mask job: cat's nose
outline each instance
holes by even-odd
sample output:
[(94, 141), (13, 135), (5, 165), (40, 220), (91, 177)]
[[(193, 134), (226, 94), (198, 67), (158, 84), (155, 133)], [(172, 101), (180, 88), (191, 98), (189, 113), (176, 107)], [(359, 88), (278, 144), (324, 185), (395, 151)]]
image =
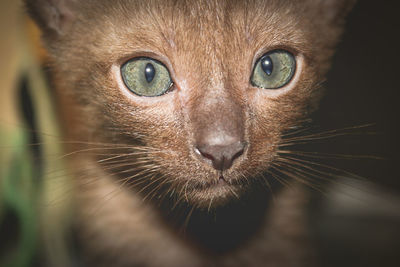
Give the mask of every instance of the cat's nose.
[(212, 165), (216, 170), (223, 171), (229, 169), (232, 165), (235, 159), (239, 158), (244, 152), (245, 146), (246, 146), (245, 142), (241, 141), (237, 141), (230, 143), (208, 144), (204, 144), (196, 147), (196, 152), (202, 157), (206, 158)]

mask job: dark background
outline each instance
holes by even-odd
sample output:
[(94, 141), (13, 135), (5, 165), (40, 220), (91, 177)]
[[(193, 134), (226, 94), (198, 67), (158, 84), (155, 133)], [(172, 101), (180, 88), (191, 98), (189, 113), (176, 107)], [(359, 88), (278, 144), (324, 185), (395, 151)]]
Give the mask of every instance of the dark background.
[(374, 184), (363, 187), (364, 182), (350, 186), (341, 193), (332, 196), (331, 191), (337, 190), (333, 184), (326, 194), (316, 193), (311, 225), (315, 235), (315, 240), (320, 252), (320, 260), (323, 267), (400, 266), (400, 177), (399, 173), (400, 161), (400, 129), (399, 125), (400, 107), (399, 97), (400, 59), (400, 7), (396, 1), (383, 1), (359, 0), (348, 18), (345, 32), (339, 45), (326, 84), (327, 92), (321, 103), (320, 110), (315, 116), (315, 123), (323, 130), (336, 129), (371, 124), (367, 127), (355, 128), (348, 132), (352, 133), (328, 140), (318, 146), (321, 150), (343, 154), (357, 154), (382, 157), (383, 159), (338, 160), (331, 165), (356, 173)]
[(339, 45), (326, 83), (327, 93), (321, 104), (318, 122), (323, 128), (339, 128), (369, 124), (373, 125), (353, 132), (360, 132), (364, 130), (367, 134), (359, 137), (359, 141), (344, 145), (339, 142), (335, 144), (345, 151), (350, 149), (366, 155), (382, 156), (386, 160), (371, 162), (361, 162), (362, 167), (358, 166), (358, 171), (363, 176), (369, 177), (377, 182), (400, 192), (400, 176), (398, 171), (400, 160), (399, 154), (400, 142), (400, 129), (399, 125), (400, 107), (399, 95), (400, 61), (400, 5), (394, 1), (383, 1), (359, 0), (348, 18), (345, 32)]

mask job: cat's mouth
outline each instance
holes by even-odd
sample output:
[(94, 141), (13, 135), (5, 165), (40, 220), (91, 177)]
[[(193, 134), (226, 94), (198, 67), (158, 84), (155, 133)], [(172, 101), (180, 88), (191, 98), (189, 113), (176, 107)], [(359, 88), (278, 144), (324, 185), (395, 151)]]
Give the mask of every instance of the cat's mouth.
[(219, 189), (217, 188), (232, 187), (239, 186), (240, 184), (235, 180), (227, 179), (224, 175), (220, 174), (219, 177), (216, 178), (206, 182), (196, 182), (191, 185), (191, 189), (196, 190)]
[(218, 184), (219, 186), (223, 186), (227, 184), (227, 183), (224, 177), (222, 176), (224, 175), (220, 175), (219, 179), (218, 180)]
[(221, 174), (213, 179), (207, 181), (197, 182), (190, 183), (186, 189), (187, 197), (195, 201), (198, 206), (202, 206), (202, 204), (209, 206), (221, 205), (226, 204), (229, 200), (233, 198), (237, 198), (243, 190), (243, 184), (239, 181), (235, 179), (231, 179)]
[(221, 189), (225, 187), (233, 186), (233, 184), (229, 182), (225, 179), (223, 175), (220, 175), (218, 179), (216, 179), (211, 182), (206, 184), (205, 188), (203, 186), (203, 189), (208, 189), (206, 188), (217, 189)]

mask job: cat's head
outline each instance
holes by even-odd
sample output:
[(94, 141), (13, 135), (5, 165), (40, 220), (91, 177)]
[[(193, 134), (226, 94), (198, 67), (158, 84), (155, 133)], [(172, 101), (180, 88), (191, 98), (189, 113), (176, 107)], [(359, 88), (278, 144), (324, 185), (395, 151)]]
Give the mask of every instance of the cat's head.
[(49, 53), (51, 70), (60, 107), (63, 128), (68, 138), (96, 143), (114, 143), (119, 147), (118, 154), (108, 146), (104, 146), (102, 158), (93, 157), (104, 170), (114, 174), (115, 179), (128, 181), (137, 189), (159, 197), (167, 194), (198, 206), (220, 205), (240, 195), (253, 185), (269, 179), (268, 170), (273, 167), (285, 131), (299, 125), (317, 106), (321, 91), (320, 85), (328, 69), (331, 56), (341, 32), (344, 18), (354, 0), (324, 0), (284, 1), (280, 0), (224, 1), (211, 0), (195, 1), (184, 0), (136, 1), (123, 0), (109, 1), (39, 0), (26, 2), (32, 15), (43, 31), (44, 41)]

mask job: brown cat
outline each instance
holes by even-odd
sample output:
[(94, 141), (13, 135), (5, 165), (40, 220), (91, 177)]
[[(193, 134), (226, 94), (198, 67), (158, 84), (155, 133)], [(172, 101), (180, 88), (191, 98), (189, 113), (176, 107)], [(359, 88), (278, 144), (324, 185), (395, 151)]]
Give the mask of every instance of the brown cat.
[(288, 187), (276, 188), (277, 170), (285, 174), (279, 149), (286, 142), (283, 133), (300, 125), (317, 107), (322, 90), (320, 86), (329, 67), (329, 62), (342, 29), (345, 17), (355, 0), (273, 0), (221, 1), (213, 0), (191, 1), (187, 0), (139, 1), (120, 0), (110, 1), (38, 0), (26, 1), (30, 12), (43, 31), (43, 38), (49, 54), (54, 89), (65, 139), (73, 141), (64, 148), (75, 155), (69, 158), (70, 169), (75, 171), (76, 201), (75, 215), (79, 242), (85, 262), (91, 266), (311, 266), (315, 264), (307, 236), (304, 213), (307, 196), (296, 178)]

